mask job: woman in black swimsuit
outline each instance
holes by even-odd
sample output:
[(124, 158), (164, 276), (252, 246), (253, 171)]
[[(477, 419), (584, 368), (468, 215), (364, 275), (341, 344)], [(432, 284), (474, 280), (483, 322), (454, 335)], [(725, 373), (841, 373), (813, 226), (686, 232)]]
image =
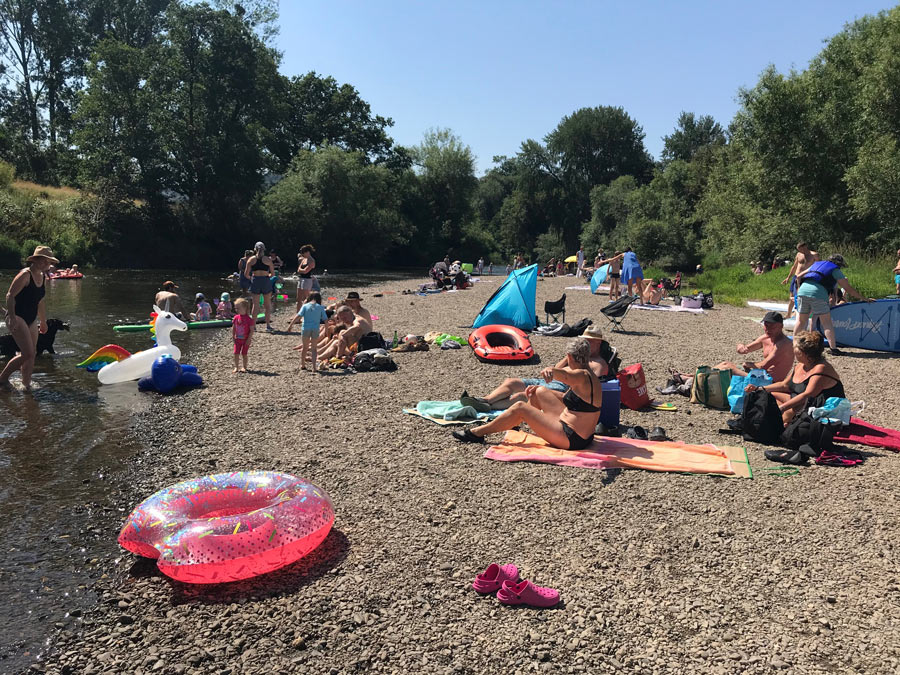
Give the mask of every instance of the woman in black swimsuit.
[[(793, 348), (797, 363), (783, 381), (762, 387), (773, 394), (783, 415), (783, 421), (786, 426), (799, 413), (811, 406), (821, 407), (827, 398), (834, 397), (845, 398), (845, 391), (837, 373), (831, 364), (824, 358), (824, 338), (819, 332), (796, 332), (793, 339)], [(758, 387), (747, 387), (751, 391)]]
[(602, 391), (600, 382), (589, 368), (590, 356), (590, 346), (586, 338), (575, 338), (566, 348), (567, 365), (561, 368), (553, 367), (544, 369), (540, 374), (548, 383), (554, 379), (569, 385), (570, 389), (565, 394), (542, 387), (528, 386), (525, 392), (528, 402), (518, 401), (492, 421), (473, 429), (452, 433), (460, 441), (482, 443), (487, 434), (508, 430), (524, 422), (539, 436), (554, 447), (571, 450), (582, 450), (591, 444), (600, 413)]
[(272, 298), (273, 284), (271, 277), (275, 274), (271, 258), (266, 255), (263, 242), (257, 242), (254, 247), (254, 253), (247, 261), (245, 265), (244, 276), (250, 280), (250, 289), (252, 304), (252, 316), (255, 321), (259, 313), (259, 296), (263, 295), (266, 326), (266, 331), (272, 332), (274, 330), (271, 326)]
[(0, 387), (9, 388), (9, 379), (13, 372), (20, 370), (24, 388), (30, 391), (32, 371), (34, 367), (38, 334), (47, 332), (47, 322), (44, 302), (45, 286), (45, 272), (53, 265), (59, 263), (48, 246), (38, 246), (26, 260), (29, 265), (15, 276), (6, 296), (7, 311), (6, 324), (18, 347), (20, 353), (11, 359), (0, 374)]

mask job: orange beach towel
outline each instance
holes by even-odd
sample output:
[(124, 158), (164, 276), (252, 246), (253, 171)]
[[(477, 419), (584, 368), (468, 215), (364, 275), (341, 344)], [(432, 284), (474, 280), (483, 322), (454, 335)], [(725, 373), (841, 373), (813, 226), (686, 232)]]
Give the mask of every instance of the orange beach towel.
[(623, 468), (667, 472), (683, 472), (713, 474), (735, 477), (753, 478), (744, 448), (740, 447), (690, 444), (665, 441), (660, 442), (595, 436), (592, 445), (581, 451), (563, 450), (549, 446), (546, 441), (535, 435), (520, 431), (512, 430), (507, 432), (501, 444), (490, 447), (485, 454), (485, 458), (501, 461), (529, 461), (597, 469)]

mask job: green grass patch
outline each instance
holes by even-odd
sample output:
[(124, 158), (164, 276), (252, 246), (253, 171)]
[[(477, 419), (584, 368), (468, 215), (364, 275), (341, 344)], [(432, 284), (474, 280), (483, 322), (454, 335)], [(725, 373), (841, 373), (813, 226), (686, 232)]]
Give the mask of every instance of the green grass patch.
[[(697, 290), (712, 291), (716, 302), (740, 306), (744, 306), (747, 300), (761, 300), (785, 302), (789, 299), (789, 284), (781, 285), (789, 270), (787, 266), (755, 276), (749, 265), (739, 264), (705, 271), (699, 275), (684, 278), (683, 293), (688, 294)], [(844, 270), (850, 284), (867, 297), (880, 298), (895, 293), (892, 270), (896, 262), (893, 258), (868, 256), (857, 252), (843, 252), (848, 265)]]

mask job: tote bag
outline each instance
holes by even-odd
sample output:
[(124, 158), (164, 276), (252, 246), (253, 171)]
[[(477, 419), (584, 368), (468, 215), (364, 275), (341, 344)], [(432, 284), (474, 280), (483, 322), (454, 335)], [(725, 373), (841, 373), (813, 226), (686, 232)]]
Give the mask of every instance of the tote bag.
[(692, 403), (701, 403), (708, 407), (719, 409), (729, 409), (727, 395), (731, 379), (731, 374), (730, 370), (713, 369), (708, 366), (701, 366), (696, 370), (693, 380), (690, 399)]

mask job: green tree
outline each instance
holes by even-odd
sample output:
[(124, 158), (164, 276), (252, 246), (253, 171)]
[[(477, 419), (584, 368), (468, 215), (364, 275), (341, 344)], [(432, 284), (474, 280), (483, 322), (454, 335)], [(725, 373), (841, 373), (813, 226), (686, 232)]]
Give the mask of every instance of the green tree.
[(363, 152), (348, 152), (334, 146), (327, 146), (319, 149), (300, 151), (283, 179), (264, 194), (261, 200), (261, 210), (280, 241), (295, 247), (310, 241), (330, 252), (331, 260), (343, 265), (366, 266), (380, 263), (387, 252), (408, 242), (413, 232), (412, 225), (403, 217), (401, 177), (385, 167), (371, 164)]
[(678, 118), (676, 128), (672, 134), (664, 137), (664, 147), (662, 153), (663, 164), (676, 160), (691, 161), (699, 150), (711, 146), (723, 146), (726, 142), (726, 135), (722, 127), (710, 115), (702, 115), (698, 118), (694, 113), (682, 111)]
[(440, 254), (462, 243), (463, 226), (472, 219), (472, 199), (479, 184), (474, 174), (475, 158), (470, 148), (449, 129), (430, 129), (425, 135), (421, 143), (409, 150), (419, 179), (419, 187), (425, 207), (426, 221), (420, 226), (421, 242), (434, 255)]
[(333, 77), (322, 77), (311, 71), (303, 76), (284, 80), (284, 92), (279, 102), (279, 123), (276, 129), (274, 152), (279, 163), (274, 169), (282, 170), (301, 149), (312, 149), (326, 145), (336, 145), (346, 150), (363, 152), (373, 161), (387, 161), (401, 151), (392, 148), (393, 142), (387, 131), (394, 121), (371, 113), (370, 105), (360, 97), (356, 89), (348, 84), (339, 85)]

